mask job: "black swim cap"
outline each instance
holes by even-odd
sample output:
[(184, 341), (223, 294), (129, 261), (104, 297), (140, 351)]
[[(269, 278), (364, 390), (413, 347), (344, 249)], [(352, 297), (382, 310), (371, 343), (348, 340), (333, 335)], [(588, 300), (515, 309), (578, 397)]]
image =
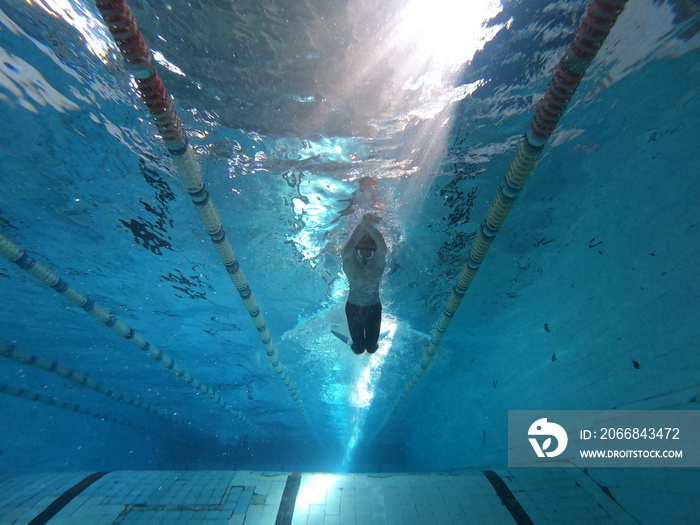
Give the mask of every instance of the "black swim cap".
[(376, 251), (377, 245), (373, 238), (367, 234), (356, 244), (356, 249), (366, 249)]

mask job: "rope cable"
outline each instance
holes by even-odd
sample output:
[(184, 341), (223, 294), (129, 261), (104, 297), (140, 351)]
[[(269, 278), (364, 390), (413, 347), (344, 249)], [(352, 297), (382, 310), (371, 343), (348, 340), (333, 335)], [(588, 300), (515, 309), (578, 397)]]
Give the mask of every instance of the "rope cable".
[(77, 403), (69, 402), (55, 397), (51, 397), (21, 388), (13, 387), (13, 386), (0, 383), (0, 393), (44, 404), (65, 410), (88, 416), (123, 426), (126, 426), (143, 432), (147, 430), (143, 425), (136, 424), (130, 421), (117, 418), (94, 411), (83, 406)]
[(190, 424), (173, 417), (165, 411), (152, 404), (146, 403), (136, 398), (122, 394), (94, 379), (85, 372), (66, 367), (42, 357), (37, 356), (23, 350), (12, 344), (6, 344), (0, 343), (0, 356), (47, 372), (65, 378), (79, 385), (93, 390), (120, 403), (138, 408), (178, 425), (188, 428)]
[(190, 196), (199, 217), (242, 300), (257, 330), (272, 368), (283, 383), (308, 424), (314, 428), (299, 397), (295, 386), (280, 360), (279, 353), (272, 339), (263, 314), (225, 234), (219, 214), (207, 191), (192, 147), (188, 144), (173, 102), (152, 62), (152, 54), (139, 29), (134, 15), (125, 0), (96, 0), (96, 5), (136, 82), (138, 89), (173, 160), (177, 172)]
[(65, 297), (74, 304), (111, 329), (169, 370), (175, 374), (200, 393), (205, 394), (223, 409), (237, 417), (241, 422), (254, 429), (260, 431), (259, 427), (251, 422), (239, 412), (226, 403), (215, 389), (199, 381), (183, 370), (175, 360), (158, 347), (149, 343), (135, 330), (117, 319), (114, 315), (82, 293), (72, 288), (51, 269), (33, 259), (20, 247), (2, 234), (0, 234), (0, 255), (12, 262), (44, 284)]

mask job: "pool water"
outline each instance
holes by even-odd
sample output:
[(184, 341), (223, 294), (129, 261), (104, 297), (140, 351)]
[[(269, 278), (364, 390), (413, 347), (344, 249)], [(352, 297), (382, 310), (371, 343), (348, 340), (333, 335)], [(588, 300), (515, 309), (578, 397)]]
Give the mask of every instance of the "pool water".
[[(165, 87), (171, 93), (195, 169), (202, 176), (241, 271), (233, 276), (222, 263), (138, 90), (94, 3), (81, 0), (1, 1), (0, 10), (0, 233), (7, 253), (26, 253), (35, 270), (0, 257), (0, 473), (10, 494), (20, 485), (50, 487), (45, 504), (94, 472), (111, 472), (85, 489), (122, 506), (109, 522), (132, 522), (123, 510), (142, 501), (119, 498), (109, 484), (126, 470), (152, 507), (151, 484), (200, 483), (195, 472), (208, 472), (224, 523), (231, 522), (240, 497), (275, 493), (280, 506), (288, 484), (316, 487), (312, 472), (332, 476), (337, 490), (384, 490), (382, 498), (404, 495), (405, 486), (486, 493), (497, 503), (469, 516), (482, 523), (524, 519), (502, 503), (501, 479), (535, 523), (579, 522), (576, 507), (538, 505), (537, 493), (553, 493), (563, 503), (570, 486), (585, 487), (587, 497), (571, 496), (580, 508), (603, 508), (612, 522), (697, 523), (700, 476), (696, 468), (508, 469), (508, 410), (698, 410), (700, 287), (695, 262), (700, 255), (700, 215), (695, 188), (700, 158), (700, 6), (696, 0), (630, 0), (578, 88), (426, 367), (424, 351), (446, 306), (472, 244), (565, 49), (574, 38), (586, 1), (392, 1), (129, 2)], [(344, 328), (348, 287), (340, 252), (361, 217), (374, 213), (390, 250), (381, 286), (384, 336), (375, 355), (356, 355), (330, 331)], [(148, 515), (172, 524), (184, 517)], [(39, 514), (44, 504), (24, 506)]]

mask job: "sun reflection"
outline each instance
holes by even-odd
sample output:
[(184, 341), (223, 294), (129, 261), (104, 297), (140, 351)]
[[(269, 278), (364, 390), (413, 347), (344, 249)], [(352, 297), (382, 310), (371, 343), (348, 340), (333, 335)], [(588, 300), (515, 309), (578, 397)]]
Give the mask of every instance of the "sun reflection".
[(62, 19), (79, 31), (85, 41), (87, 47), (91, 53), (106, 62), (111, 41), (106, 35), (103, 22), (92, 14), (89, 9), (84, 6), (82, 2), (72, 2), (69, 0), (33, 0), (33, 2), (29, 2), (45, 10), (49, 15)]
[(357, 147), (355, 139), (344, 137), (325, 137), (316, 141), (308, 140), (304, 141), (305, 147), (299, 149), (299, 159), (302, 160), (313, 158), (321, 158), (325, 161), (350, 162), (354, 160), (350, 152)]
[[(383, 19), (383, 30), (369, 34), (344, 57), (346, 76), (340, 84), (341, 91), (335, 96), (344, 101), (352, 101), (359, 96), (363, 96), (362, 107), (379, 120), (381, 113), (404, 115), (427, 101), (434, 103), (436, 99), (443, 99), (443, 109), (455, 100), (454, 90), (462, 91), (462, 98), (474, 89), (458, 85), (455, 80), (463, 65), (471, 60), (480, 49), (505, 27), (505, 23), (489, 25), (490, 21), (503, 10), (501, 0), (407, 0), (395, 13)], [(361, 13), (366, 9), (360, 0), (353, 4)]]
[(332, 228), (332, 223), (347, 205), (342, 198), (352, 195), (349, 188), (341, 182), (329, 177), (314, 176), (316, 177), (303, 177), (298, 186), (299, 196), (291, 199), (294, 214), (296, 219), (303, 224), (302, 228), (288, 236), (288, 240), (294, 243), (296, 250), (304, 259), (309, 260), (314, 267), (314, 261), (324, 250), (328, 242), (327, 233)]
[(411, 39), (424, 60), (430, 60), (433, 65), (439, 64), (452, 67), (460, 65), (471, 60), (478, 51), (502, 29), (503, 24), (487, 27), (486, 23), (502, 11), (502, 6), (500, 0), (412, 0), (401, 14), (401, 22), (398, 27), (402, 38)]
[(339, 476), (328, 474), (316, 474), (310, 478), (309, 482), (302, 485), (296, 499), (296, 505), (300, 507), (307, 507), (310, 505), (320, 503), (325, 501), (327, 492), (337, 481)]
[[(325, 87), (322, 91), (325, 103), (318, 108), (330, 106), (334, 111), (319, 110), (311, 115), (321, 126), (340, 118), (344, 124), (356, 126), (371, 152), (371, 158), (359, 158), (363, 165), (357, 167), (363, 176), (402, 179), (402, 186), (396, 218), (402, 224), (411, 219), (424, 196), (440, 160), (444, 158), (454, 110), (459, 102), (469, 97), (489, 80), (474, 78), (467, 83), (461, 79), (464, 69), (481, 49), (509, 24), (505, 21), (496, 23), (493, 19), (503, 11), (503, 0), (388, 0), (382, 9), (373, 9), (365, 0), (349, 0), (345, 11), (346, 19), (343, 23), (353, 32), (353, 43), (344, 50), (319, 74), (318, 85)], [(405, 211), (408, 217), (401, 217)]]
[(172, 63), (168, 61), (160, 51), (152, 51), (153, 57), (157, 62), (170, 71), (181, 76), (186, 76), (184, 72), (178, 67)]

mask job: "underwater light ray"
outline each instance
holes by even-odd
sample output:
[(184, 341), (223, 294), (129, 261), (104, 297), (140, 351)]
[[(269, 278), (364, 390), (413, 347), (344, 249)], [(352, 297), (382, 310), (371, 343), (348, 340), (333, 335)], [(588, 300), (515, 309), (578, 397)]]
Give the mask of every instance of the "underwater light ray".
[[(486, 83), (482, 79), (467, 85), (459, 85), (458, 78), (462, 69), (506, 24), (487, 25), (504, 8), (499, 0), (482, 0), (467, 2), (455, 0), (411, 0), (407, 2), (395, 2), (369, 14), (366, 6), (358, 0), (351, 0), (347, 8), (348, 23), (359, 36), (335, 62), (329, 65), (321, 84), (331, 86), (330, 91), (324, 95), (334, 108), (335, 117), (358, 121), (364, 126), (367, 140), (377, 144), (379, 161), (370, 176), (377, 178), (401, 176), (405, 181), (400, 201), (407, 215), (412, 216), (420, 205), (444, 155), (456, 105)], [(320, 121), (330, 118), (329, 112), (311, 115)]]
[(382, 319), (382, 326), (384, 330), (389, 330), (388, 336), (379, 341), (379, 349), (369, 357), (369, 362), (362, 367), (354, 389), (350, 394), (350, 404), (356, 408), (353, 420), (354, 422), (342, 462), (342, 470), (347, 471), (352, 463), (356, 448), (363, 438), (365, 424), (375, 393), (376, 387), (381, 376), (382, 370), (388, 353), (391, 348), (398, 324), (394, 318), (384, 315)]

